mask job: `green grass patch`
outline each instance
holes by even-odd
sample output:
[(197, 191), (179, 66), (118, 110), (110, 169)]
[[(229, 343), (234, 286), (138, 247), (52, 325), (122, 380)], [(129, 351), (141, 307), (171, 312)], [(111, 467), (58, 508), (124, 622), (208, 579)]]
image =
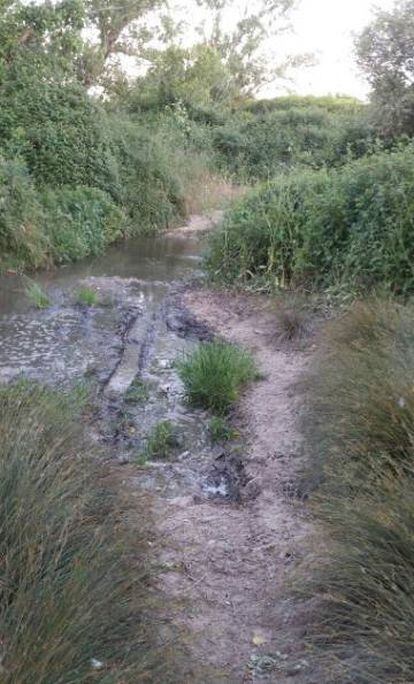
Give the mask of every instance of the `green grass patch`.
[(138, 378), (135, 378), (129, 387), (125, 395), (125, 401), (132, 404), (136, 403), (140, 404), (148, 401), (150, 394), (150, 389), (149, 384), (145, 382)]
[(51, 307), (51, 301), (47, 294), (39, 284), (29, 278), (25, 278), (25, 295), (34, 306), (39, 309), (45, 309)]
[(212, 278), (223, 283), (271, 291), (275, 289), (305, 287), (311, 290), (340, 290), (344, 292), (371, 292), (380, 289), (404, 296), (414, 292), (414, 273), (412, 265), (414, 260), (414, 197), (412, 191), (414, 179), (414, 146), (410, 144), (390, 152), (380, 152), (349, 163), (338, 169), (311, 171), (296, 170), (252, 191), (228, 213), (221, 228), (212, 234), (206, 264)]
[(139, 460), (143, 462), (150, 460), (167, 460), (171, 455), (174, 450), (179, 444), (177, 436), (176, 426), (169, 420), (165, 420), (157, 423), (153, 428), (147, 438), (146, 445), (141, 455)]
[(77, 297), (77, 303), (83, 306), (89, 307), (93, 307), (99, 305), (99, 296), (97, 292), (91, 288), (85, 286), (81, 288), (77, 291), (76, 299)]
[(179, 362), (178, 367), (179, 375), (184, 384), (188, 400), (192, 405), (212, 410), (219, 415), (226, 414), (238, 398), (241, 390), (247, 383), (257, 378), (258, 376), (254, 361), (249, 353), (233, 345), (222, 342), (209, 342), (201, 345), (193, 352)]

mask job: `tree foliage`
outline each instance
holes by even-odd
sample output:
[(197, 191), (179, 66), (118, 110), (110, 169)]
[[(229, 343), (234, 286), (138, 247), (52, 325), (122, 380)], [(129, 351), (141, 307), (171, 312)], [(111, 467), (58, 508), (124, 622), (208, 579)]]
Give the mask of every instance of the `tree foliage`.
[(357, 42), (357, 48), (359, 64), (366, 74), (373, 90), (372, 97), (375, 117), (385, 133), (401, 133), (414, 134), (414, 0), (402, 0), (396, 4), (392, 11), (377, 11), (375, 21), (364, 30)]

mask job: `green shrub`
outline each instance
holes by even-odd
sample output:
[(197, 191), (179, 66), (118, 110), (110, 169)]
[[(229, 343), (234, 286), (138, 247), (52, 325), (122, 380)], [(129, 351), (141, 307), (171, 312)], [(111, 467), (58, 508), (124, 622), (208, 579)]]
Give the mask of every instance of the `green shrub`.
[(45, 264), (49, 247), (49, 243), (43, 228), (44, 217), (42, 208), (38, 195), (24, 163), (18, 160), (11, 160), (0, 157), (0, 266), (4, 266), (9, 263), (37, 267)]
[(238, 177), (250, 179), (268, 179), (293, 167), (302, 166), (316, 169), (325, 166), (341, 165), (351, 157), (359, 157), (370, 151), (375, 139), (375, 132), (370, 124), (362, 106), (353, 108), (347, 107), (331, 111), (319, 105), (296, 106), (259, 110), (259, 101), (252, 117), (244, 121), (242, 117), (233, 117), (223, 126), (215, 128), (214, 144), (221, 156), (224, 166), (234, 172)]
[(414, 605), (413, 594), (414, 560), (412, 540), (414, 529), (414, 405), (413, 388), (414, 366), (414, 330), (412, 305), (399, 307), (391, 301), (374, 300), (366, 303), (357, 303), (342, 317), (328, 323), (323, 331), (316, 361), (309, 371), (306, 387), (306, 416), (303, 423), (304, 434), (310, 461), (308, 477), (315, 488), (311, 496), (311, 508), (321, 523), (322, 553), (299, 574), (298, 582), (316, 601), (316, 609), (307, 628), (307, 638), (313, 655), (331, 680), (367, 683), (372, 681), (385, 683), (412, 681), (414, 674), (413, 642), (414, 622)]
[(178, 363), (178, 370), (180, 377), (184, 384), (187, 396), (191, 404), (205, 408), (210, 409), (220, 415), (227, 413), (237, 399), (243, 386), (258, 376), (253, 359), (248, 353), (232, 345), (221, 342), (203, 343), (193, 352)]
[(64, 188), (57, 190), (46, 190), (40, 195), (45, 215), (45, 225), (44, 229), (47, 235), (53, 260), (58, 263), (72, 261), (91, 255), (96, 255), (102, 253), (106, 246), (121, 236), (124, 225), (124, 215), (107, 194), (95, 188), (80, 187), (78, 188)]
[(2, 105), (0, 113), (0, 139), (8, 156), (18, 156), (24, 160), (37, 186), (56, 188), (64, 186), (81, 186), (96, 187), (117, 199), (120, 189), (117, 164), (113, 154), (110, 131), (103, 108), (91, 98), (81, 84), (57, 71), (53, 73), (45, 72), (35, 60), (32, 65), (18, 61), (7, 70), (7, 77), (0, 84), (0, 94)]
[(305, 283), (310, 286), (327, 288), (339, 285), (346, 289), (369, 289), (380, 286), (396, 293), (406, 294), (414, 290), (414, 230), (414, 195), (412, 191), (414, 180), (414, 148), (410, 145), (396, 151), (379, 153), (350, 163), (338, 170), (313, 172), (297, 171), (253, 192), (227, 215), (222, 229), (212, 237), (207, 266), (214, 277), (227, 283), (238, 282), (245, 284), (252, 280), (263, 281), (267, 288)]
[[(125, 509), (114, 492), (114, 485), (104, 468), (93, 461), (93, 448), (80, 427), (78, 400), (73, 396), (64, 397), (50, 390), (19, 383), (0, 390), (0, 577), (1, 680), (7, 684), (13, 683), (111, 681), (137, 682), (146, 678), (152, 659), (148, 629), (144, 615), (147, 590), (147, 508), (143, 513), (131, 539), (127, 538), (126, 524), (120, 511)], [(102, 670), (94, 670), (94, 660), (102, 663)]]

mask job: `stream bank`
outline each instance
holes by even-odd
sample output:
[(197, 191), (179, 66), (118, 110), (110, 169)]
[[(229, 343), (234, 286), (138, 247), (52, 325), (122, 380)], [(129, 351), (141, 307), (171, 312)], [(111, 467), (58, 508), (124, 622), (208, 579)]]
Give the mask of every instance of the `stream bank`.
[[(302, 443), (295, 424), (300, 404), (294, 386), (309, 361), (308, 352), (278, 349), (274, 343), (275, 320), (265, 298), (209, 291), (197, 285), (201, 235), (219, 220), (217, 213), (209, 218), (194, 217), (187, 227), (159, 238), (125, 245), (101, 258), (37, 277), (54, 303), (47, 311), (36, 311), (28, 305), (15, 278), (3, 282), (0, 310), (0, 381), (7, 382), (21, 376), (65, 389), (81, 383), (91, 393), (87, 427), (110, 461), (114, 476), (133, 507), (138, 496), (150, 501), (154, 543), (162, 567), (157, 586), (165, 607), (160, 634), (162, 640), (174, 637), (173, 650), (182, 673), (180, 681), (198, 684), (222, 682), (290, 681), (313, 682), (303, 647), (303, 620), (286, 593), (286, 586), (302, 553), (311, 526), (295, 484), (302, 457)], [(184, 401), (183, 387), (174, 368), (176, 359), (216, 335), (247, 348), (255, 358), (263, 378), (248, 388), (230, 420), (238, 435), (228, 445), (212, 444), (209, 412), (191, 409)], [(174, 430), (167, 454), (160, 455), (148, 448), (155, 430), (166, 423)], [(79, 286), (90, 288), (99, 296), (98, 306), (80, 306), (75, 295)], [(131, 515), (131, 527), (141, 523)]]

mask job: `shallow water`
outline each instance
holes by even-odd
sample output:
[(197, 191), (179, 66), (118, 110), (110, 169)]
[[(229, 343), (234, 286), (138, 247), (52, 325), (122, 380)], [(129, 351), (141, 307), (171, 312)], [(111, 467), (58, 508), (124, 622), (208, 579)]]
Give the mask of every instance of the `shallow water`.
[[(137, 313), (145, 320), (160, 304), (173, 284), (194, 271), (198, 266), (200, 246), (197, 240), (162, 236), (155, 238), (143, 237), (110, 248), (103, 256), (38, 274), (33, 277), (48, 293), (53, 306), (44, 311), (37, 311), (25, 295), (23, 278), (12, 275), (0, 278), (0, 379), (9, 379), (22, 373), (49, 381), (52, 374), (58, 379), (84, 373), (95, 363), (107, 358), (109, 349), (116, 343), (114, 336), (122, 323), (122, 319)], [(76, 304), (76, 289), (85, 284), (96, 288), (105, 306), (86, 308)]]

